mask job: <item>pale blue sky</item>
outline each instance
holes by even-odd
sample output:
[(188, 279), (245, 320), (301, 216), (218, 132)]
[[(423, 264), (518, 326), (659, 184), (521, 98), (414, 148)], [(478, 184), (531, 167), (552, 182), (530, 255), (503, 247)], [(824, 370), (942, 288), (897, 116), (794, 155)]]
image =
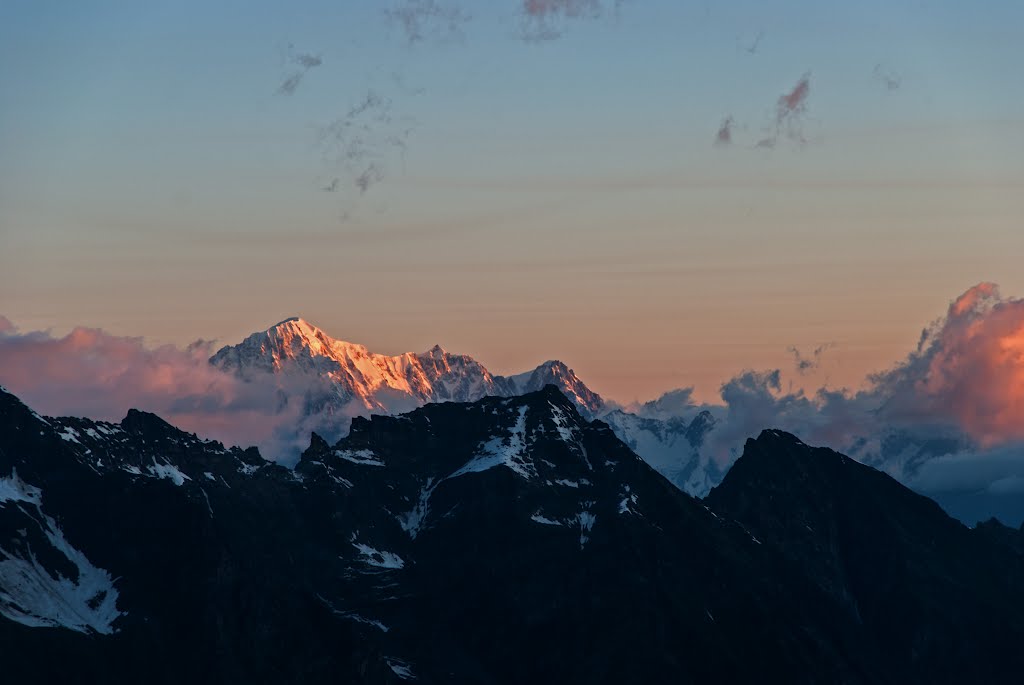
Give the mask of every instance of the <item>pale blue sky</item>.
[[(705, 396), (737, 369), (784, 363), (786, 346), (836, 342), (831, 382), (849, 383), (901, 356), (950, 299), (980, 280), (999, 281), (1008, 295), (1023, 294), (1024, 89), (1019, 88), (1024, 4), (1011, 2), (679, 2), (630, 0), (596, 20), (562, 21), (563, 36), (541, 44), (522, 41), (517, 0), (460, 4), (471, 17), (457, 41), (408, 44), (383, 12), (404, 2), (59, 3), (14, 1), (0, 5), (0, 312), (25, 329), (92, 325), (161, 342), (216, 336), (228, 341), (297, 313), (335, 335), (391, 353), (434, 344), (475, 355), (497, 371), (515, 371), (552, 356), (565, 359), (599, 390), (626, 399), (693, 382)], [(355, 188), (356, 173), (318, 143), (317, 130), (357, 106), (371, 91), (390, 101), (389, 119), (366, 133), (382, 179), (362, 195)], [(803, 146), (783, 141), (772, 151), (750, 149), (772, 125), (777, 98), (810, 73)], [(275, 91), (297, 67), (287, 62), (290, 53), (322, 56), (290, 97)], [(734, 145), (714, 147), (715, 132), (726, 115), (735, 118)], [(900, 82), (890, 91), (875, 72), (877, 67)], [(402, 136), (405, 154), (387, 140)], [(338, 192), (322, 192), (336, 177)]]

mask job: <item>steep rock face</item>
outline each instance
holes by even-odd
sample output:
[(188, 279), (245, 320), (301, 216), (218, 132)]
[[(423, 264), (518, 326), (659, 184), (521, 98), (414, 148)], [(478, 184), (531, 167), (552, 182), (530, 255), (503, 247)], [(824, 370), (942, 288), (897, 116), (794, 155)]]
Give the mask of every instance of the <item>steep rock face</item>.
[(743, 454), (705, 501), (717, 514), (736, 520), (760, 540), (780, 552), (799, 572), (845, 607), (848, 617), (872, 635), (889, 670), (905, 680), (935, 682), (1012, 682), (1024, 668), (1024, 658), (1014, 645), (1024, 633), (1020, 608), (1024, 603), (1023, 569), (1017, 532), (995, 524), (972, 531), (945, 514), (936, 503), (907, 489), (892, 478), (831, 450), (810, 447), (782, 431), (766, 431), (747, 444)]

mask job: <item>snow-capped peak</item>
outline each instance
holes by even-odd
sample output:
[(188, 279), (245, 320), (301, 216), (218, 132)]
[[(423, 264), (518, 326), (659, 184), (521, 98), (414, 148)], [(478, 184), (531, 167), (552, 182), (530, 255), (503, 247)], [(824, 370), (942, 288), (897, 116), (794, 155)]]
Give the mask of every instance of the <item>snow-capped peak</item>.
[(404, 411), (428, 402), (447, 401), (472, 401), (488, 395), (511, 395), (506, 383), (498, 381), (480, 364), (468, 356), (450, 354), (438, 344), (422, 354), (408, 353), (392, 356), (370, 352), (365, 346), (332, 338), (320, 329), (298, 317), (291, 317), (266, 330), (252, 334), (239, 344), (222, 348), (209, 361), (215, 366), (244, 376), (254, 372), (267, 372), (293, 378), (297, 375), (310, 377), (309, 389), (304, 398), (309, 413), (315, 413), (326, 407), (332, 412), (359, 413), (365, 410), (387, 412)]
[[(320, 329), (318, 327), (299, 317), (290, 317), (265, 330), (263, 334), (272, 337), (279, 337), (283, 339), (292, 338), (298, 338), (306, 340), (328, 339), (333, 340)], [(259, 332), (253, 335), (260, 335)]]
[(241, 372), (252, 370), (280, 372), (294, 362), (304, 370), (320, 372), (326, 370), (323, 361), (344, 358), (360, 359), (369, 356), (369, 352), (362, 346), (334, 339), (317, 327), (298, 317), (290, 317), (265, 330), (254, 333), (237, 345), (224, 347), (211, 358), (211, 363), (223, 369)]
[(518, 393), (534, 392), (542, 389), (547, 385), (555, 385), (581, 408), (593, 415), (598, 414), (605, 406), (604, 400), (597, 394), (590, 390), (566, 364), (558, 360), (550, 360), (545, 362), (532, 371), (510, 377)]
[(264, 335), (268, 341), (286, 355), (290, 352), (295, 355), (307, 353), (312, 356), (336, 357), (343, 355), (359, 358), (370, 354), (364, 346), (335, 339), (329, 336), (317, 327), (298, 317), (293, 317), (282, 322), (267, 330)]
[(438, 344), (436, 344), (425, 352), (418, 356), (435, 359), (442, 359), (448, 356), (449, 354), (443, 347)]
[(316, 430), (333, 440), (341, 437), (348, 423), (337, 419), (372, 413), (400, 413), (431, 402), (473, 402), (487, 396), (514, 396), (536, 391), (548, 384), (554, 384), (590, 416), (598, 414), (605, 404), (562, 362), (550, 361), (529, 372), (512, 377), (495, 376), (471, 356), (450, 353), (438, 344), (421, 353), (409, 352), (395, 356), (373, 353), (364, 346), (333, 338), (319, 328), (299, 317), (290, 317), (265, 330), (250, 335), (239, 344), (222, 348), (209, 361), (218, 368), (247, 378), (257, 374), (271, 374), (283, 407), (295, 400), (310, 420), (300, 431)]

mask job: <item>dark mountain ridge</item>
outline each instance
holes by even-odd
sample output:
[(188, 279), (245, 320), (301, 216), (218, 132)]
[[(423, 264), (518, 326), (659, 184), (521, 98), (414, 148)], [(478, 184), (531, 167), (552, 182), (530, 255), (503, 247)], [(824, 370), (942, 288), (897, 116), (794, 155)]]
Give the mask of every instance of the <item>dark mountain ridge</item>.
[[(814, 450), (783, 434), (765, 432), (705, 503), (684, 494), (639, 458), (602, 421), (587, 422), (569, 399), (550, 386), (519, 397), (427, 405), (406, 415), (354, 419), (349, 435), (333, 445), (314, 435), (294, 471), (264, 461), (255, 450), (231, 448), (179, 431), (151, 414), (133, 411), (119, 424), (37, 416), (10, 394), (0, 391), (0, 651), (11, 682), (362, 682), (482, 683), (819, 682), (867, 683), (972, 681), (1016, 682), (1021, 659), (1005, 647), (1022, 638), (1019, 531), (985, 526), (974, 532), (949, 519), (933, 504), (869, 469)], [(905, 564), (909, 570), (890, 589), (874, 590), (871, 583)], [(805, 537), (802, 525), (854, 532)], [(860, 497), (867, 513), (845, 515)], [(886, 601), (898, 620), (884, 627)], [(886, 535), (875, 520), (899, 529)], [(947, 656), (940, 647), (962, 639)]]
[(1017, 673), (1024, 672), (1024, 657), (1015, 645), (1024, 631), (1024, 594), (1021, 533), (992, 521), (973, 531), (946, 514), (934, 501), (908, 490), (891, 477), (826, 448), (812, 448), (781, 431), (765, 431), (755, 440), (748, 440), (742, 456), (705, 500), (720, 515), (735, 519), (765, 543), (780, 551), (792, 566), (845, 607), (849, 617), (875, 636), (888, 658), (910, 678), (918, 664), (933, 664), (935, 682), (956, 682), (967, 673), (975, 682), (994, 682), (1005, 676), (1008, 663)]

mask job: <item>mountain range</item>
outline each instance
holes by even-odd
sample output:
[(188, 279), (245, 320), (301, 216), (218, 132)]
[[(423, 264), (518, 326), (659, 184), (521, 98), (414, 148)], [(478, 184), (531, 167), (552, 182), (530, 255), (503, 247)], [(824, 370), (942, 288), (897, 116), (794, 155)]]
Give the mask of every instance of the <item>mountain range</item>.
[[(431, 402), (471, 402), (490, 396), (510, 397), (536, 391), (551, 383), (570, 399), (584, 418), (600, 418), (632, 449), (669, 480), (689, 494), (702, 497), (720, 482), (729, 464), (739, 456), (743, 440), (764, 427), (763, 423), (781, 420), (790, 431), (809, 431), (862, 462), (880, 469), (912, 487), (920, 487), (921, 472), (954, 456), (969, 454), (972, 442), (954, 426), (891, 424), (871, 418), (876, 410), (869, 406), (854, 407), (838, 422), (861, 423), (854, 432), (838, 440), (829, 429), (818, 432), (821, 423), (807, 399), (794, 396), (777, 401), (789, 403), (772, 406), (771, 382), (778, 386), (778, 378), (746, 374), (722, 388), (725, 404), (697, 405), (687, 389), (675, 390), (644, 404), (622, 405), (591, 390), (568, 365), (554, 359), (517, 375), (496, 375), (470, 356), (450, 353), (437, 345), (425, 352), (389, 356), (371, 352), (364, 346), (336, 339), (301, 318), (293, 317), (217, 351), (209, 360), (211, 365), (275, 396), (281, 416), (275, 425), (275, 444), (264, 444), (264, 452), (287, 466), (294, 464), (312, 431), (332, 442), (345, 436), (352, 417), (376, 414), (399, 414)], [(999, 489), (924, 489), (970, 525), (994, 515), (1016, 526), (1024, 520), (1024, 503)]]
[(354, 417), (346, 437), (330, 443), (315, 433), (293, 470), (263, 459), (256, 449), (230, 448), (175, 429), (155, 415), (132, 410), (120, 423), (39, 416), (10, 393), (0, 390), (0, 657), (10, 682), (65, 682), (640, 683), (664, 682), (911, 683), (1018, 683), (1024, 664), (1024, 533), (993, 521), (971, 530), (885, 474), (778, 430), (763, 430), (703, 502), (679, 490), (637, 455), (602, 421), (589, 419), (553, 384), (532, 393), (462, 402), (431, 403), (399, 416)]
[(215, 367), (244, 376), (259, 372), (325, 380), (324, 395), (305, 397), (309, 413), (324, 410), (339, 414), (354, 411), (396, 412), (431, 402), (455, 401), (460, 402), (474, 401), (487, 396), (511, 396), (539, 390), (548, 384), (554, 384), (575, 401), (581, 410), (590, 415), (597, 415), (605, 407), (602, 398), (591, 390), (561, 361), (548, 361), (531, 371), (513, 376), (494, 376), (481, 364), (469, 356), (449, 353), (438, 345), (425, 352), (388, 356), (370, 352), (365, 346), (334, 339), (318, 328), (298, 317), (291, 317), (264, 331), (254, 333), (238, 344), (221, 348), (209, 361)]
[(302, 319), (295, 316), (245, 338), (241, 343), (223, 347), (209, 359), (213, 366), (247, 380), (271, 377), (282, 407), (298, 404), (300, 420), (291, 429), (290, 441), (302, 443), (313, 430), (331, 441), (345, 436), (351, 417), (377, 413), (396, 414), (433, 402), (472, 402), (490, 396), (509, 397), (537, 391), (551, 384), (573, 401), (578, 411), (587, 418), (603, 417), (621, 439), (680, 487), (692, 494), (703, 495), (720, 479), (721, 473), (709, 459), (701, 457), (700, 448), (707, 433), (714, 428), (715, 419), (708, 411), (690, 418), (676, 417), (666, 420), (639, 416), (624, 410), (590, 389), (563, 361), (549, 360), (529, 371), (511, 376), (494, 375), (471, 356), (450, 353), (437, 345), (423, 353), (407, 353), (396, 356), (375, 354), (362, 345), (338, 340)]

